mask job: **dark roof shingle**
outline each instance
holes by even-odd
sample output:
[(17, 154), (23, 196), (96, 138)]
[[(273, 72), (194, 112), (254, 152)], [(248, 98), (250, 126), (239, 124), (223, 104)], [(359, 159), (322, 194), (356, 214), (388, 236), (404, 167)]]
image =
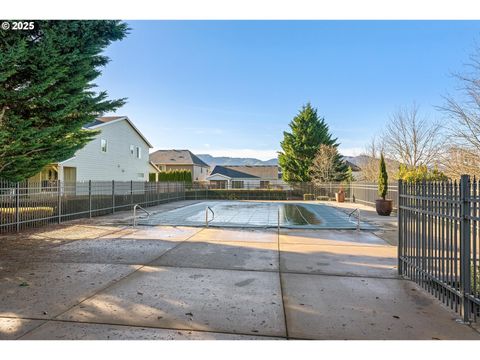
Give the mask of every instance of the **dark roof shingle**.
[(204, 162), (189, 150), (159, 150), (150, 154), (150, 161), (156, 164), (174, 165), (177, 164), (186, 164), (188, 165), (193, 164), (205, 167), (209, 167), (209, 165)]
[(264, 179), (278, 179), (279, 169), (277, 165), (225, 165), (225, 167), (234, 170), (245, 173)]
[(230, 178), (253, 178), (257, 179), (260, 177), (246, 173), (222, 166), (218, 165), (217, 164), (209, 176), (217, 174), (226, 176)]

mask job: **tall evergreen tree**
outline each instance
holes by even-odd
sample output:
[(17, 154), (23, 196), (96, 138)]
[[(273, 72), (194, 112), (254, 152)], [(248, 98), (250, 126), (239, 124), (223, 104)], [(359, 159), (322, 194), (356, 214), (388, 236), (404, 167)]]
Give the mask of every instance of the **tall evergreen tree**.
[(36, 21), (35, 30), (11, 31), (0, 30), (0, 178), (12, 181), (20, 181), (36, 174), (47, 164), (66, 160), (92, 139), (96, 132), (86, 130), (81, 128), (103, 113), (115, 110), (124, 104), (125, 99), (107, 100), (106, 91), (96, 92), (94, 81), (101, 73), (101, 68), (110, 61), (102, 52), (111, 43), (125, 37), (128, 31), (127, 25), (123, 22), (107, 20), (98, 21)]
[[(281, 143), (282, 150), (279, 154), (279, 164), (282, 169), (283, 175), (283, 179), (288, 182), (304, 182), (311, 181), (311, 176), (310, 169), (316, 154), (321, 144), (323, 144), (337, 148), (338, 147), (337, 138), (332, 138), (324, 118), (319, 118), (317, 114), (317, 110), (308, 102), (290, 123), (291, 132), (284, 132), (284, 139)], [(346, 174), (347, 170), (347, 166), (337, 152), (335, 159), (335, 166), (339, 174)], [(340, 175), (339, 179), (343, 180), (343, 175)]]
[(384, 158), (383, 153), (381, 153), (379, 168), (378, 185), (378, 194), (384, 201), (388, 191), (388, 175), (386, 170), (386, 166)]

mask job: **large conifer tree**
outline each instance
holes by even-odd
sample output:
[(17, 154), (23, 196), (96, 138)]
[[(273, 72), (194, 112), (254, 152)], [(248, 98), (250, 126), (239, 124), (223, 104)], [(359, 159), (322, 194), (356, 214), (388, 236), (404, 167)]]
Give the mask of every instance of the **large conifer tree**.
[[(310, 169), (316, 154), (321, 144), (323, 144), (337, 148), (338, 147), (337, 138), (332, 138), (324, 118), (319, 118), (317, 114), (317, 110), (308, 102), (290, 123), (291, 132), (284, 132), (284, 140), (280, 143), (283, 151), (279, 153), (279, 164), (282, 169), (283, 179), (288, 182), (302, 182), (311, 181)], [(336, 166), (340, 174), (348, 172), (346, 164), (342, 161), (341, 156), (337, 153), (335, 160)]]
[(65, 160), (73, 156), (75, 152), (84, 146), (96, 133), (81, 128), (96, 117), (106, 112), (112, 111), (124, 104), (124, 99), (108, 101), (106, 92), (94, 92), (94, 81), (101, 73), (100, 69), (110, 61), (102, 52), (111, 42), (119, 40), (126, 36), (128, 29), (126, 23), (102, 19), (101, 21), (36, 21), (35, 29), (22, 31), (0, 30), (0, 178), (12, 181), (20, 181), (38, 173), (46, 164)]

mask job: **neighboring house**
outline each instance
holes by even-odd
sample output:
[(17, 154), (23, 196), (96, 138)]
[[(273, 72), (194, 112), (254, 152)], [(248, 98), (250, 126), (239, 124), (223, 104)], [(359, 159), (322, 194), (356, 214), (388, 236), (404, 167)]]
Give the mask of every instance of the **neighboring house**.
[(352, 170), (352, 174), (355, 181), (357, 181), (361, 179), (362, 175), (362, 169), (357, 165), (347, 160), (345, 160), (346, 165), (350, 167)]
[(222, 189), (231, 189), (254, 188), (259, 188), (261, 179), (257, 176), (236, 170), (230, 168), (225, 166), (216, 165), (212, 172), (207, 178), (213, 188)]
[(282, 185), (287, 185), (281, 180), (281, 176), (278, 165), (240, 165), (236, 166), (232, 165), (224, 165), (225, 168), (237, 171), (258, 177), (260, 179), (259, 184), (259, 188), (268, 188), (273, 186)]
[(29, 179), (30, 182), (39, 182), (43, 184), (50, 184), (59, 180), (68, 183), (91, 180), (96, 181), (147, 181), (150, 167), (148, 153), (152, 146), (131, 121), (127, 116), (113, 116), (109, 117), (100, 117), (83, 128), (101, 131), (93, 140), (77, 151), (73, 157), (64, 161), (52, 164), (44, 168), (40, 173)]
[(161, 170), (153, 163), (150, 160), (149, 163), (149, 181), (158, 181), (158, 175)]
[(209, 166), (189, 150), (159, 150), (150, 154), (150, 162), (156, 166), (160, 171), (164, 172), (172, 170), (189, 170), (192, 174), (192, 180), (196, 182), (205, 182), (208, 174)]

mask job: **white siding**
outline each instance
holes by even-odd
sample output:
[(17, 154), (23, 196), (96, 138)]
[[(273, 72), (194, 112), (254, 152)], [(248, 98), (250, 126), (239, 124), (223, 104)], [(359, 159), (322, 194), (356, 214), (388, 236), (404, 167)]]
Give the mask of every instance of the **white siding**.
[(196, 165), (194, 165), (193, 168), (193, 172), (192, 177), (193, 181), (197, 181), (202, 182), (206, 181), (207, 173), (208, 173), (208, 169), (207, 167), (203, 167)]
[(221, 180), (219, 181), (224, 180), (230, 180), (230, 178), (218, 174), (214, 174), (214, 175), (209, 176), (208, 180)]
[(210, 181), (220, 180), (221, 181), (228, 181), (228, 188), (232, 188), (232, 186), (231, 182), (234, 181), (243, 181), (243, 187), (252, 189), (256, 188), (260, 188), (260, 179), (244, 178), (236, 178), (232, 179), (225, 176), (223, 176), (219, 174), (215, 174), (208, 177), (209, 182)]
[[(77, 181), (84, 181), (88, 180), (97, 181), (108, 181), (112, 180), (121, 181), (148, 181), (149, 165), (149, 147), (138, 133), (130, 126), (126, 120), (122, 120), (117, 122), (107, 124), (98, 128), (102, 132), (96, 138), (89, 143), (75, 154), (75, 157), (62, 163), (61, 166), (77, 167), (76, 171)], [(107, 152), (101, 152), (101, 139), (107, 140)], [(137, 158), (136, 146), (141, 148), (141, 159)], [(130, 154), (130, 146), (135, 145), (134, 153)], [(143, 177), (138, 176), (143, 173)]]

